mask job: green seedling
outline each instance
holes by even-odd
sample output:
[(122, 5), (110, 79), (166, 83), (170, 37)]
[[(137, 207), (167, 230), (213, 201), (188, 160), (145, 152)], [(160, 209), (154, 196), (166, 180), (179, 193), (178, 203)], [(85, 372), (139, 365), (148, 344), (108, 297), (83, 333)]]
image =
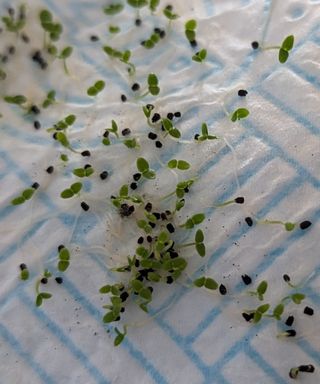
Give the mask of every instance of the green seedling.
[(183, 160), (171, 159), (167, 164), (168, 168), (173, 169), (184, 170), (188, 170), (190, 167), (190, 165), (187, 161)]
[(69, 250), (65, 247), (64, 246), (60, 246), (58, 249), (58, 263), (57, 267), (60, 272), (65, 272), (68, 268), (70, 264), (70, 254)]
[(25, 27), (26, 21), (26, 6), (23, 4), (19, 6), (19, 12), (17, 12), (18, 16), (19, 17), (15, 18), (14, 13), (9, 13), (9, 16), (6, 16), (2, 17), (2, 20), (5, 25), (7, 31), (17, 33), (17, 34)]
[(312, 373), (315, 371), (315, 367), (311, 364), (307, 364), (309, 365), (299, 365), (301, 366), (291, 368), (289, 372), (289, 377), (293, 379), (296, 379), (298, 376), (299, 372), (303, 372)]
[(111, 34), (115, 34), (119, 33), (121, 29), (120, 28), (119, 26), (111, 25), (109, 25), (108, 29)]
[(44, 280), (45, 278), (45, 281), (52, 276), (50, 272), (47, 270), (45, 270), (43, 276), (37, 280), (35, 288), (36, 292), (36, 306), (38, 307), (42, 305), (44, 299), (45, 300), (50, 299), (52, 296), (52, 294), (47, 292), (41, 292), (40, 290), (40, 286), (41, 284)]
[(209, 140), (215, 140), (220, 138), (218, 137), (213, 135), (209, 135), (208, 128), (207, 124), (206, 123), (202, 123), (201, 130), (201, 135), (197, 134), (195, 136), (195, 140), (202, 142), (202, 141)]
[(196, 45), (196, 35), (197, 21), (193, 19), (189, 20), (185, 23), (185, 35), (189, 42), (192, 46)]
[(144, 7), (148, 5), (148, 1), (146, 0), (127, 0), (127, 2), (131, 7), (135, 8), (139, 8), (139, 9)]
[(153, 179), (157, 176), (156, 175), (155, 171), (149, 168), (149, 163), (144, 158), (140, 157), (139, 157), (136, 162), (136, 165), (138, 170), (142, 175), (144, 177), (147, 179)]
[(103, 80), (99, 80), (95, 82), (93, 86), (90, 86), (87, 90), (88, 97), (89, 96), (95, 96), (102, 91), (105, 87), (105, 82)]
[(124, 6), (122, 3), (113, 3), (109, 5), (104, 7), (103, 10), (104, 13), (110, 16), (110, 15), (112, 16), (119, 13), (123, 10)]
[(181, 228), (190, 229), (194, 228), (195, 225), (198, 225), (202, 223), (205, 219), (205, 214), (201, 213), (199, 213), (192, 216), (192, 217), (188, 219), (185, 223), (180, 225)]
[(134, 64), (130, 62), (131, 54), (130, 50), (126, 50), (122, 52), (113, 48), (109, 46), (104, 46), (103, 49), (104, 51), (110, 58), (119, 60), (127, 65), (128, 65), (128, 71), (129, 75), (134, 75), (136, 71)]
[(130, 139), (127, 139), (123, 141), (123, 143), (127, 148), (132, 149), (139, 149), (140, 147), (140, 146), (136, 139), (134, 138)]
[(163, 9), (163, 13), (166, 18), (171, 22), (174, 20), (178, 19), (180, 16), (177, 14), (173, 12), (173, 8), (172, 5), (168, 5)]
[(170, 119), (165, 118), (161, 120), (162, 124), (162, 125), (164, 129), (167, 133), (168, 134), (172, 137), (176, 139), (180, 138), (181, 136), (181, 134), (179, 130), (173, 126), (173, 124)]
[(20, 279), (24, 281), (28, 280), (29, 278), (29, 271), (26, 265), (26, 264), (22, 263), (24, 264), (20, 264)]
[[(202, 231), (203, 230), (198, 229), (195, 235), (194, 242), (183, 244), (178, 247), (181, 248), (192, 246), (195, 246), (197, 253), (202, 257), (204, 257), (206, 254), (206, 250), (204, 242), (204, 235)], [(192, 225), (195, 225), (194, 222), (196, 220), (192, 220)], [(195, 217), (194, 215), (193, 218)]]
[(66, 131), (69, 127), (73, 125), (76, 120), (76, 116), (72, 114), (67, 116), (63, 119), (54, 124), (53, 127), (47, 129), (47, 132), (55, 132)]
[(42, 10), (39, 15), (41, 26), (43, 28), (44, 32), (44, 48), (47, 48), (47, 36), (51, 40), (49, 41), (54, 42), (58, 41), (63, 30), (62, 24), (58, 23), (59, 22), (54, 22), (53, 17), (50, 11), (46, 10)]
[(160, 41), (160, 37), (158, 33), (152, 33), (149, 38), (145, 40), (141, 43), (143, 47), (147, 49), (151, 49), (155, 47), (156, 44)]
[(55, 100), (56, 92), (54, 90), (50, 90), (47, 94), (46, 99), (43, 101), (42, 106), (43, 108), (47, 108), (51, 105), (52, 105), (57, 101)]
[(156, 96), (160, 93), (159, 82), (157, 77), (154, 73), (150, 73), (148, 76), (147, 80), (148, 86), (148, 91), (141, 95), (139, 98), (142, 98), (150, 94), (154, 96)]
[(232, 114), (230, 118), (232, 122), (235, 122), (239, 120), (247, 118), (249, 115), (249, 111), (247, 109), (243, 108), (238, 108), (240, 109), (235, 110)]
[(114, 206), (120, 209), (123, 203), (129, 201), (134, 204), (139, 204), (143, 203), (143, 198), (142, 200), (141, 196), (135, 195), (129, 195), (129, 188), (127, 184), (124, 184), (120, 189), (117, 196), (113, 196), (111, 197), (112, 203)]
[(82, 178), (86, 177), (90, 177), (94, 172), (94, 170), (92, 166), (90, 165), (88, 165), (83, 168), (77, 168), (73, 170), (73, 174), (78, 177)]
[(6, 72), (2, 69), (0, 67), (0, 80), (5, 80), (7, 76)]
[(272, 224), (270, 225), (279, 224), (283, 226), (284, 226), (285, 230), (289, 232), (294, 230), (296, 226), (296, 223), (289, 222), (285, 222), (278, 220), (262, 220), (257, 222), (260, 224)]
[(53, 56), (58, 59), (61, 59), (63, 62), (64, 70), (67, 75), (69, 75), (70, 74), (67, 66), (67, 61), (65, 60), (71, 56), (73, 52), (73, 48), (70, 46), (68, 46), (63, 49), (62, 49), (60, 53), (58, 53), (58, 49), (52, 44), (47, 49), (49, 53)]
[(117, 335), (114, 340), (114, 346), (116, 346), (120, 345), (123, 341), (125, 337), (127, 334), (127, 327), (125, 326), (124, 325), (123, 332), (120, 332), (118, 328), (115, 328), (115, 331)]
[(27, 98), (23, 95), (17, 95), (13, 96), (5, 96), (3, 97), (4, 101), (10, 104), (16, 105), (23, 109), (24, 110), (28, 110), (28, 108), (25, 104), (28, 102)]
[(118, 130), (118, 126), (116, 122), (113, 120), (112, 119), (111, 128), (106, 129), (103, 135), (102, 143), (107, 146), (111, 144), (111, 142), (109, 138), (111, 132), (116, 138), (119, 138)]
[(209, 290), (217, 290), (219, 286), (219, 285), (214, 279), (205, 277), (206, 276), (203, 276), (193, 281), (193, 285), (196, 287), (201, 288), (203, 287), (208, 289)]
[(82, 188), (82, 183), (78, 182), (74, 183), (68, 188), (62, 191), (60, 195), (61, 198), (66, 199), (74, 197), (75, 195), (80, 196), (79, 194)]
[(283, 64), (284, 63), (288, 60), (290, 51), (292, 50), (294, 43), (294, 36), (292, 35), (290, 35), (285, 38), (280, 46), (275, 46), (263, 47), (262, 50), (279, 50), (278, 57), (279, 62)]
[(192, 56), (192, 60), (199, 63), (203, 63), (205, 60), (207, 56), (207, 50), (205, 49), (201, 49), (201, 50), (197, 52)]
[(263, 280), (258, 286), (256, 290), (257, 291), (249, 291), (248, 293), (253, 296), (255, 296), (261, 301), (265, 300), (264, 299), (264, 295), (267, 290), (268, 286), (268, 282), (265, 280)]
[(22, 191), (21, 195), (15, 198), (11, 201), (11, 205), (20, 205), (31, 199), (34, 195), (39, 186), (38, 183), (34, 183), (31, 187), (26, 189)]
[(155, 13), (160, 3), (160, 0), (150, 0), (149, 6), (149, 10), (150, 9), (152, 13)]

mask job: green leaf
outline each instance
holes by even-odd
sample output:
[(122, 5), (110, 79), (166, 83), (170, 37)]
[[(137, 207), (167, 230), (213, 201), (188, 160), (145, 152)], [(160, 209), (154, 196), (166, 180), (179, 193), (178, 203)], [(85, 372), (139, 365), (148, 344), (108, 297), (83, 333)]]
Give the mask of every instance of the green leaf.
[(65, 122), (68, 126), (73, 125), (76, 120), (76, 116), (72, 114), (70, 115), (68, 115), (64, 120)]
[(197, 21), (193, 19), (189, 20), (185, 23), (185, 29), (187, 30), (191, 30), (191, 31), (196, 29), (197, 25)]
[(149, 92), (154, 96), (158, 95), (160, 92), (160, 88), (157, 86), (149, 86)]
[(105, 87), (105, 82), (102, 80), (98, 80), (94, 85), (94, 86), (100, 93)]
[(148, 275), (147, 274), (149, 280), (153, 282), (159, 282), (161, 280), (161, 276), (156, 273), (152, 272), (149, 272)]
[(170, 160), (167, 164), (167, 166), (171, 169), (173, 169), (177, 167), (178, 161), (175, 159)]
[(205, 214), (201, 213), (193, 215), (191, 219), (192, 219), (193, 224), (197, 225), (198, 224), (199, 224), (203, 222), (205, 218)]
[(92, 86), (88, 88), (87, 91), (88, 96), (96, 96), (98, 94), (98, 90), (93, 86)]
[(154, 171), (150, 169), (149, 170), (142, 172), (143, 177), (147, 178), (148, 179), (155, 179), (156, 175), (155, 171)]
[(294, 223), (286, 222), (285, 224), (285, 228), (287, 231), (291, 231), (295, 228), (295, 224)]
[(206, 249), (204, 243), (197, 243), (195, 246), (196, 249), (198, 254), (202, 257), (204, 257), (206, 253)]
[(59, 253), (59, 259), (65, 261), (69, 261), (70, 257), (70, 253), (68, 249), (66, 248), (62, 248)]
[(178, 160), (177, 164), (177, 168), (180, 170), (188, 170), (190, 168), (190, 164), (187, 162), (183, 160)]
[(85, 170), (85, 175), (86, 177), (90, 177), (94, 172), (94, 169), (91, 167), (87, 167)]
[(190, 42), (195, 40), (196, 38), (196, 36), (195, 31), (191, 30), (185, 30), (185, 34), (187, 38)]
[(281, 316), (283, 313), (284, 309), (284, 305), (281, 303), (277, 305), (273, 310), (273, 315), (277, 320), (281, 320)]
[(73, 174), (77, 176), (77, 177), (81, 177), (81, 178), (86, 176), (86, 170), (82, 168), (78, 168), (73, 170)]
[(137, 255), (142, 257), (143, 258), (147, 258), (149, 256), (149, 252), (148, 251), (145, 247), (141, 246), (136, 249), (136, 253)]
[(210, 278), (206, 278), (204, 285), (205, 287), (206, 288), (210, 290), (215, 290), (217, 289), (219, 285), (218, 284), (214, 279)]
[(39, 15), (41, 23), (51, 23), (53, 21), (52, 14), (47, 10), (42, 10)]
[(19, 196), (19, 197), (13, 199), (11, 202), (12, 205), (18, 205), (23, 204), (26, 200), (23, 196)]
[(174, 128), (170, 130), (169, 133), (172, 137), (176, 138), (180, 138), (181, 136), (181, 134), (179, 130), (175, 128)]
[(110, 4), (110, 5), (103, 8), (104, 13), (108, 15), (114, 15), (121, 12), (123, 10), (124, 6), (123, 4), (119, 3), (113, 3), (115, 4)]
[(204, 286), (205, 282), (206, 282), (206, 278), (204, 277), (205, 276), (201, 277), (193, 281), (193, 283), (196, 287), (200, 287)]
[(113, 120), (112, 121), (112, 132), (116, 133), (118, 131), (118, 127), (116, 122)]
[(155, 12), (156, 10), (156, 9), (160, 3), (160, 0), (150, 0), (150, 2), (149, 7), (152, 12)]
[(204, 237), (203, 233), (201, 229), (198, 229), (195, 235), (195, 242), (198, 243), (202, 243), (204, 241)]
[(35, 191), (35, 189), (31, 188), (29, 188), (25, 190), (22, 193), (22, 195), (25, 200), (29, 200), (33, 195)]
[(41, 295), (42, 299), (48, 299), (52, 297), (52, 294), (46, 292), (42, 292), (38, 295)]
[(144, 299), (148, 301), (150, 301), (152, 299), (152, 295), (151, 291), (147, 288), (144, 288), (139, 291), (139, 295)]
[(158, 80), (157, 76), (153, 73), (150, 73), (148, 76), (148, 85), (151, 86), (157, 86), (158, 84)]
[(127, 139), (123, 141), (123, 144), (127, 146), (127, 148), (133, 149), (134, 148), (138, 148), (139, 146), (135, 138), (131, 138), (133, 139)]
[(296, 304), (300, 304), (302, 300), (306, 299), (305, 298), (305, 295), (300, 293), (294, 293), (296, 294), (292, 294), (291, 297), (292, 301)]
[(4, 96), (4, 99), (7, 103), (19, 105), (24, 104), (26, 101), (27, 103), (27, 98), (25, 96), (21, 95), (17, 95), (15, 96)]
[(240, 108), (235, 111), (234, 112), (231, 117), (231, 121), (235, 122), (235, 121), (246, 118), (249, 114), (249, 111), (247, 109), (243, 108)]
[(127, 0), (127, 3), (131, 6), (135, 8), (141, 8), (147, 5), (148, 5), (148, 1), (146, 0)]
[(116, 346), (120, 345), (123, 341), (125, 337), (125, 334), (118, 334), (115, 339), (114, 342), (114, 346)]
[(69, 161), (68, 160), (68, 156), (65, 154), (61, 154), (60, 159), (65, 162)]
[(262, 313), (257, 311), (254, 313), (253, 322), (256, 323), (260, 322), (260, 321), (262, 317)]
[(114, 55), (114, 51), (112, 47), (108, 46), (104, 46), (103, 48), (104, 52), (110, 56), (113, 56)]
[(126, 184), (124, 185), (120, 188), (120, 189), (119, 193), (120, 197), (127, 197), (128, 195), (128, 190), (129, 192), (128, 185)]
[(157, 33), (153, 33), (150, 37), (150, 39), (153, 43), (157, 44), (155, 43), (159, 42), (160, 38), (158, 34)]
[(38, 307), (42, 305), (43, 298), (42, 300), (41, 294), (38, 294), (36, 298), (36, 306)]
[(65, 190), (61, 192), (60, 196), (65, 199), (73, 197), (74, 195), (73, 191), (70, 189), (65, 189)]
[(28, 280), (29, 276), (29, 271), (28, 269), (24, 269), (20, 272), (20, 276), (21, 280)]
[(106, 294), (110, 292), (111, 288), (111, 287), (110, 285), (106, 285), (102, 287), (99, 289), (100, 294), (101, 293), (102, 294)]
[(103, 322), (105, 323), (109, 323), (114, 321), (115, 319), (114, 313), (111, 311), (107, 313), (106, 313), (103, 318)]
[(285, 63), (287, 60), (289, 56), (289, 55), (288, 51), (281, 48), (280, 47), (278, 58), (280, 63)]
[(111, 144), (110, 139), (108, 138), (103, 138), (102, 143), (107, 146)]
[(201, 132), (203, 136), (207, 136), (208, 134), (208, 127), (206, 123), (203, 123), (201, 127)]
[(178, 16), (180, 15), (175, 14), (170, 10), (166, 8), (163, 10), (163, 14), (170, 20), (174, 20), (180, 17)]
[(259, 295), (263, 296), (266, 291), (267, 291), (268, 285), (267, 281), (265, 280), (264, 280), (258, 285), (257, 290), (258, 295)]
[(268, 304), (264, 304), (260, 306), (257, 308), (257, 311), (263, 314), (264, 313), (268, 311), (270, 307), (270, 305)]
[(60, 260), (58, 263), (58, 269), (61, 273), (62, 272), (66, 271), (70, 264), (69, 261), (64, 260)]
[(61, 59), (66, 59), (71, 56), (72, 52), (73, 52), (73, 48), (69, 46), (65, 48), (64, 48), (61, 53), (60, 56)]
[(132, 288), (137, 292), (138, 292), (143, 289), (143, 283), (141, 281), (137, 280), (132, 280), (131, 283)]
[(282, 43), (281, 48), (284, 50), (289, 51), (293, 48), (294, 42), (294, 36), (292, 35), (290, 35), (286, 37)]
[(109, 25), (109, 31), (111, 34), (115, 34), (120, 32), (120, 27), (113, 25)]
[(149, 163), (144, 158), (140, 157), (139, 157), (136, 162), (137, 168), (141, 173), (143, 173), (149, 170)]
[(128, 63), (129, 59), (130, 61), (131, 54), (130, 50), (127, 50), (123, 52), (122, 57), (123, 62)]
[(176, 210), (179, 211), (183, 208), (185, 204), (185, 200), (183, 199), (179, 199), (181, 200), (177, 200), (176, 203)]
[(75, 183), (70, 186), (70, 188), (74, 194), (76, 194), (80, 192), (82, 188), (82, 183), (78, 182)]
[(63, 132), (58, 132), (56, 136), (56, 138), (60, 143), (62, 145), (67, 148), (70, 147), (70, 144), (66, 136)]

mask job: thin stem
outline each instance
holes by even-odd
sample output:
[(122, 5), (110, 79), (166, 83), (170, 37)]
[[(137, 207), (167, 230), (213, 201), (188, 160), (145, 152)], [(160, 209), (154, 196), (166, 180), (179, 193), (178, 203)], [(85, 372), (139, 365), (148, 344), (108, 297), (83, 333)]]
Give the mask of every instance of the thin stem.
[(166, 199), (176, 194), (176, 191), (174, 191), (165, 196), (160, 199), (161, 201)]
[(63, 59), (63, 64), (65, 73), (69, 76), (70, 76), (70, 74), (67, 66), (66, 59)]
[(265, 51), (266, 50), (270, 50), (279, 49), (282, 47), (278, 46), (270, 46), (268, 47), (261, 47), (261, 50)]
[(196, 243), (194, 242), (190, 243), (188, 243), (176, 246), (178, 247), (176, 248), (183, 248), (196, 245)]
[(268, 219), (264, 220), (258, 221), (259, 224), (279, 224), (283, 225), (285, 224), (281, 221), (277, 220), (266, 220)]

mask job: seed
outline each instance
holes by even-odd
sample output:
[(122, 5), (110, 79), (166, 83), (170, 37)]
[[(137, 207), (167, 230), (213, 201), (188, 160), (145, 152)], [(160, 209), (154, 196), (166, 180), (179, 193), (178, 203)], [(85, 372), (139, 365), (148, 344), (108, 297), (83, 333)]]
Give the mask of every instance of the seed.
[(314, 310), (310, 307), (306, 306), (304, 309), (304, 314), (311, 316), (313, 316), (314, 312)]
[(108, 175), (108, 172), (107, 171), (103, 171), (100, 175), (101, 180), (103, 180), (107, 179)]
[(162, 148), (163, 145), (162, 144), (160, 141), (156, 141), (155, 144), (156, 147), (158, 148)]
[(291, 280), (289, 275), (288, 274), (284, 274), (283, 276), (283, 280), (286, 282), (290, 282), (290, 280)]
[(245, 97), (248, 93), (246, 90), (242, 89), (241, 88), (238, 92), (238, 96), (243, 97)]
[(174, 280), (173, 279), (171, 276), (168, 276), (166, 279), (166, 283), (168, 284), (172, 284)]
[(250, 314), (243, 312), (245, 313), (242, 313), (243, 318), (248, 322), (249, 322), (253, 319), (254, 315), (255, 314), (251, 313)]
[(244, 202), (244, 197), (238, 197), (234, 200), (235, 202), (235, 203), (239, 204), (243, 204)]
[(14, 16), (15, 12), (16, 11), (12, 8), (10, 6), (7, 10), (9, 15), (12, 17)]
[(152, 222), (148, 222), (149, 225), (153, 228), (155, 228), (156, 224)]
[(307, 372), (311, 373), (314, 372), (315, 369), (313, 365), (311, 364), (307, 365), (300, 365), (298, 368), (300, 372)]
[(86, 202), (81, 202), (81, 206), (84, 211), (88, 211), (90, 207), (89, 206)]
[(66, 247), (62, 244), (58, 246), (58, 252), (59, 252)]
[(192, 47), (196, 47), (197, 45), (197, 41), (195, 40), (191, 41), (190, 40), (190, 44)]
[(300, 227), (303, 231), (304, 230), (310, 227), (312, 224), (310, 221), (304, 221), (300, 223)]
[(171, 260), (172, 259), (179, 257), (179, 254), (177, 252), (173, 251), (169, 251), (170, 253)]
[(154, 132), (149, 132), (148, 137), (149, 139), (154, 140), (157, 138), (157, 134), (153, 133)]
[(166, 34), (165, 30), (161, 30), (160, 34), (159, 35), (162, 40), (166, 35)]
[(198, 139), (200, 135), (199, 134), (195, 134), (194, 137), (195, 140), (199, 140)]
[(154, 33), (159, 34), (161, 33), (161, 29), (156, 27), (155, 29), (154, 27)]
[(134, 83), (131, 88), (133, 92), (134, 91), (138, 91), (140, 89), (140, 85), (138, 83)]
[(132, 190), (136, 190), (138, 186), (137, 183), (133, 182), (130, 184), (130, 187)]
[(133, 179), (136, 181), (138, 181), (141, 177), (141, 173), (136, 173), (133, 175)]
[(29, 43), (30, 41), (29, 37), (27, 35), (23, 33), (21, 34), (21, 38), (24, 43)]
[(94, 42), (98, 41), (99, 39), (100, 38), (96, 35), (91, 35), (90, 38), (91, 41)]
[(156, 217), (157, 220), (159, 220), (161, 216), (160, 217), (160, 213), (156, 212), (151, 213)]
[(149, 286), (150, 287), (147, 287), (150, 292), (153, 293), (153, 287)]
[(137, 269), (140, 265), (140, 261), (139, 260), (135, 260), (135, 267), (137, 267)]
[(170, 120), (173, 120), (174, 114), (170, 112), (170, 113), (167, 114), (167, 118)]
[(121, 100), (122, 102), (126, 102), (127, 100), (127, 99), (126, 95), (122, 94), (121, 96)]
[(137, 26), (141, 26), (142, 22), (140, 18), (137, 18), (135, 21), (135, 25)]
[(241, 277), (245, 285), (249, 285), (253, 282), (252, 281), (251, 277), (246, 274), (242, 275)]
[(56, 277), (55, 280), (58, 284), (62, 284), (63, 282), (63, 278), (61, 277)]
[(130, 135), (131, 131), (129, 128), (124, 128), (126, 129), (123, 129), (121, 133), (122, 133), (123, 137), (124, 136)]
[(30, 109), (31, 112), (35, 114), (39, 114), (40, 113), (40, 109), (35, 105), (32, 105)]
[(25, 263), (21, 263), (19, 266), (19, 267), (21, 271), (27, 269), (27, 265)]
[(35, 121), (34, 122), (34, 128), (38, 130), (39, 129), (41, 128), (41, 123), (37, 120)]
[(219, 291), (221, 295), (225, 295), (227, 294), (227, 290), (225, 286), (222, 284), (220, 284), (219, 289)]
[(149, 201), (145, 206), (144, 208), (147, 212), (151, 212), (152, 210), (152, 205)]
[(44, 60), (40, 60), (39, 62), (41, 69), (45, 70), (46, 69), (48, 65)]
[(120, 296), (120, 299), (123, 301), (121, 302), (125, 302), (129, 296), (129, 294), (125, 291), (126, 292), (122, 292)]
[(146, 239), (147, 239), (147, 242), (151, 243), (153, 239), (149, 234)]
[(116, 321), (120, 321), (121, 317), (119, 316), (114, 320)]
[(290, 327), (291, 327), (294, 321), (294, 316), (290, 315), (285, 322), (286, 325)]
[(297, 336), (296, 335), (296, 331), (293, 329), (288, 329), (290, 330), (286, 330), (284, 333), (284, 336), (291, 337)]
[(52, 174), (54, 171), (54, 167), (53, 166), (49, 166), (46, 170), (46, 171), (48, 174)]
[(251, 217), (246, 217), (245, 220), (248, 226), (251, 227), (253, 225), (253, 221)]
[(44, 277), (39, 281), (43, 284), (47, 284), (48, 280), (46, 277)]
[(144, 238), (141, 236), (140, 236), (137, 241), (138, 244), (142, 244), (144, 242)]
[(251, 44), (252, 48), (254, 49), (258, 49), (259, 47), (259, 43), (257, 41), (253, 41)]
[(161, 213), (161, 215), (160, 216), (162, 220), (167, 220), (167, 216), (166, 213)]
[(166, 227), (169, 232), (170, 233), (174, 233), (175, 232), (175, 228), (172, 223), (168, 223), (166, 226)]
[(14, 54), (16, 50), (15, 51), (15, 47), (11, 45), (11, 46), (8, 47), (8, 53), (12, 55)]
[(106, 130), (103, 135), (103, 137), (108, 138), (109, 136), (109, 132), (110, 131)]
[(92, 167), (90, 164), (86, 164), (84, 167), (84, 169), (87, 169)]
[(175, 117), (180, 118), (181, 116), (181, 112), (177, 111), (179, 112), (175, 112), (174, 115)]
[(36, 182), (32, 184), (31, 187), (31, 188), (35, 189), (35, 190), (39, 188), (40, 184)]
[(155, 123), (161, 119), (161, 117), (159, 113), (154, 113), (154, 115), (153, 115), (151, 120), (153, 124), (154, 123)]
[(90, 151), (88, 150), (84, 150), (86, 151), (81, 152), (81, 155), (84, 157), (90, 157), (91, 155)]
[(170, 11), (171, 11), (173, 10), (173, 6), (169, 4), (169, 6), (168, 4), (165, 8)]

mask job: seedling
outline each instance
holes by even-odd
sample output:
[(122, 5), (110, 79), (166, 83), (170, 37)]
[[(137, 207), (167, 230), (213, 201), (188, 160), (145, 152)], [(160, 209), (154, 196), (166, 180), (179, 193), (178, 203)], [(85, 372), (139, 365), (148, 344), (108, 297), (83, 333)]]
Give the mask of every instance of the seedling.
[(162, 124), (162, 125), (164, 129), (167, 133), (168, 134), (174, 138), (178, 139), (179, 138), (181, 137), (181, 134), (179, 130), (173, 126), (173, 125), (172, 121), (166, 118), (165, 118), (161, 120)]
[(168, 168), (172, 169), (187, 170), (190, 168), (190, 164), (186, 161), (185, 160), (181, 160), (171, 159), (167, 164)]
[(91, 165), (87, 164), (84, 168), (77, 168), (73, 170), (73, 174), (78, 177), (82, 178), (86, 177), (90, 177), (94, 172), (94, 170)]
[(151, 49), (160, 41), (160, 37), (159, 33), (153, 32), (148, 39), (143, 41), (141, 44), (141, 45), (147, 49)]
[(65, 73), (68, 75), (70, 74), (68, 69), (66, 59), (70, 57), (71, 56), (73, 52), (73, 48), (70, 46), (68, 46), (61, 50), (60, 55), (58, 52), (57, 48), (53, 45), (51, 44), (48, 48), (48, 52), (53, 56), (56, 58), (63, 60), (63, 64)]
[(115, 58), (128, 65), (128, 71), (129, 75), (134, 75), (136, 70), (134, 64), (129, 61), (131, 56), (131, 52), (128, 50), (124, 50), (126, 51), (122, 52), (113, 48), (109, 46), (104, 46), (103, 49), (106, 54), (111, 58)]
[(274, 50), (279, 50), (278, 57), (279, 62), (283, 64), (284, 63), (288, 60), (289, 54), (293, 47), (294, 43), (294, 36), (292, 35), (288, 35), (283, 41), (281, 45), (282, 46), (275, 46), (263, 47), (262, 50), (271, 50), (276, 49)]
[(0, 67), (0, 80), (5, 80), (7, 76), (6, 72), (2, 69)]
[(244, 197), (240, 196), (241, 197), (238, 197), (234, 199), (223, 202), (219, 204), (216, 204), (215, 207), (222, 207), (227, 206), (231, 204), (243, 204), (245, 200)]
[(66, 131), (69, 127), (73, 125), (76, 120), (76, 116), (72, 114), (67, 116), (63, 119), (54, 124), (53, 127), (47, 129), (47, 132), (53, 132)]
[(87, 94), (90, 96), (95, 96), (102, 91), (105, 87), (105, 82), (103, 80), (99, 80), (95, 82), (93, 86), (90, 86), (87, 90)]
[(112, 133), (117, 138), (119, 138), (118, 130), (118, 126), (116, 122), (113, 119), (111, 125), (111, 128), (106, 129), (103, 135), (102, 143), (107, 146), (111, 144), (111, 142), (109, 138), (110, 133)]
[(134, 138), (130, 139), (127, 139), (123, 141), (123, 143), (127, 148), (132, 149), (139, 149), (140, 147), (140, 146), (136, 139)]
[(127, 0), (127, 2), (131, 7), (135, 8), (139, 8), (139, 9), (143, 7), (148, 5), (148, 1), (146, 0)]
[(20, 205), (31, 199), (35, 193), (36, 190), (38, 189), (39, 185), (38, 183), (34, 183), (31, 187), (26, 189), (22, 191), (21, 195), (13, 199), (11, 202), (12, 205)]
[(165, 17), (169, 20), (169, 24), (170, 23), (174, 20), (175, 20), (180, 17), (179, 15), (173, 12), (173, 8), (170, 4), (163, 9), (163, 13)]
[(180, 225), (181, 228), (190, 229), (194, 228), (195, 225), (198, 225), (202, 223), (205, 219), (205, 214), (201, 213), (199, 213), (192, 216), (192, 217), (188, 219), (185, 223)]
[(47, 94), (46, 98), (43, 102), (42, 105), (43, 108), (48, 108), (48, 107), (56, 102), (55, 98), (56, 92), (54, 90), (50, 90)]
[(45, 281), (52, 276), (50, 272), (47, 270), (45, 270), (43, 276), (37, 280), (35, 288), (36, 292), (36, 306), (38, 307), (42, 305), (44, 299), (45, 300), (50, 299), (52, 296), (52, 294), (47, 292), (40, 292), (40, 286), (43, 280), (44, 281)]
[(296, 226), (296, 223), (289, 222), (285, 222), (278, 220), (261, 220), (263, 221), (258, 221), (258, 223), (263, 224), (271, 224), (271, 225), (275, 224), (279, 224), (284, 226), (285, 230), (289, 232), (294, 230)]
[(105, 14), (113, 16), (114, 15), (119, 13), (123, 10), (124, 6), (122, 3), (114, 3), (104, 7), (103, 10)]
[(201, 135), (197, 134), (195, 136), (195, 140), (202, 142), (202, 141), (209, 140), (215, 140), (220, 138), (218, 137), (213, 135), (209, 135), (208, 131), (208, 127), (206, 123), (202, 123), (201, 130)]
[(139, 157), (136, 162), (136, 165), (138, 170), (141, 174), (141, 175), (147, 179), (153, 179), (157, 176), (156, 175), (155, 171), (149, 168), (149, 163), (144, 158), (140, 157)]
[(123, 332), (121, 332), (117, 329), (119, 328), (115, 328), (115, 331), (117, 335), (114, 341), (114, 346), (116, 346), (120, 345), (123, 341), (127, 333), (127, 328), (125, 325), (123, 328)]
[(203, 276), (193, 281), (193, 284), (194, 286), (199, 288), (204, 287), (208, 289), (209, 290), (217, 290), (219, 286), (219, 285), (214, 279), (205, 277), (206, 276)]
[(189, 20), (185, 23), (185, 35), (189, 42), (192, 47), (193, 45), (193, 47), (197, 45), (196, 39), (196, 35), (197, 21), (193, 19)]
[(205, 49), (201, 49), (201, 50), (197, 52), (192, 56), (192, 60), (196, 62), (203, 63), (205, 60), (207, 56), (207, 50)]
[(116, 34), (120, 32), (120, 27), (118, 26), (113, 25), (109, 25), (109, 29), (108, 27), (110, 33), (112, 34)]
[(68, 268), (70, 264), (70, 254), (69, 250), (65, 247), (63, 246), (59, 246), (58, 250), (59, 254), (58, 255), (58, 259), (59, 259), (57, 267), (60, 272), (65, 272)]
[(139, 98), (142, 98), (150, 94), (154, 96), (156, 96), (160, 93), (159, 82), (157, 77), (154, 73), (150, 73), (148, 76), (147, 80), (148, 86), (148, 91), (141, 95)]
[[(203, 230), (198, 229), (195, 235), (194, 242), (183, 244), (178, 247), (181, 248), (192, 246), (195, 246), (197, 253), (202, 257), (204, 257), (206, 254), (206, 250), (204, 242), (204, 235), (202, 231)], [(198, 215), (194, 215), (193, 218), (192, 225), (194, 225), (194, 217)], [(190, 223), (189, 226), (191, 225)]]
[(24, 27), (26, 23), (26, 6), (23, 4), (19, 6), (19, 11), (18, 16), (19, 17), (15, 18), (14, 13), (9, 13), (9, 16), (6, 16), (2, 17), (2, 20), (5, 25), (7, 31), (12, 32), (19, 34), (19, 33)]
[(20, 267), (20, 279), (24, 281), (28, 280), (29, 276), (29, 271), (26, 265), (27, 264), (21, 263), (19, 267)]
[(3, 97), (4, 101), (10, 104), (13, 104), (18, 106), (24, 110), (25, 110), (29, 109), (23, 104), (26, 104), (28, 100), (27, 99), (24, 95), (16, 95), (14, 96), (5, 96)]
[(232, 114), (230, 118), (232, 122), (236, 122), (238, 120), (244, 119), (248, 117), (249, 115), (249, 111), (247, 109), (243, 108), (238, 108), (240, 109), (235, 110)]
[(82, 183), (78, 182), (74, 183), (68, 188), (62, 191), (60, 195), (62, 197), (60, 198), (66, 199), (74, 197), (75, 195), (80, 196), (79, 192), (81, 191), (82, 187)]
[(130, 208), (126, 202), (129, 201), (135, 204), (141, 204), (144, 200), (140, 197), (142, 196), (134, 195), (129, 196), (129, 188), (127, 184), (124, 184), (120, 189), (118, 195), (119, 196), (111, 196), (112, 204), (119, 209), (121, 209), (120, 214), (122, 216), (128, 216), (124, 213), (129, 213), (129, 215), (134, 212), (134, 207)]
[(253, 296), (255, 296), (261, 301), (265, 300), (264, 299), (264, 295), (267, 290), (268, 286), (268, 282), (265, 280), (263, 280), (258, 286), (256, 290), (257, 291), (249, 291), (248, 293)]
[(150, 0), (149, 7), (152, 13), (155, 13), (160, 3), (160, 0)]

